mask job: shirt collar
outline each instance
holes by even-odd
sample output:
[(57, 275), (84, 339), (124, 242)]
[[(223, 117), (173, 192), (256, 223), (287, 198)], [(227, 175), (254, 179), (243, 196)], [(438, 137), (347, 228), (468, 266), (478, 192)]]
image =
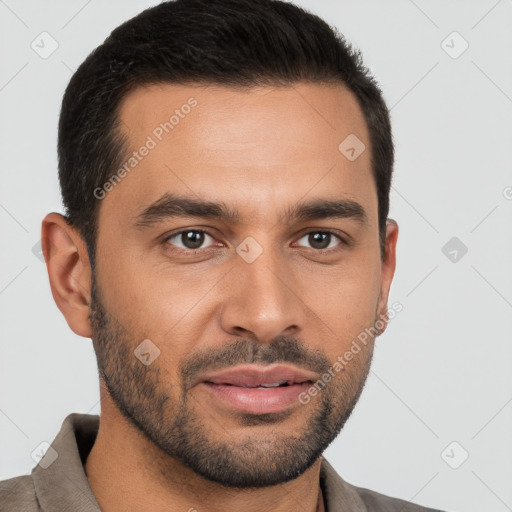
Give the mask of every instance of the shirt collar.
[(326, 512), (369, 512), (355, 488), (350, 484), (341, 478), (328, 461), (322, 457), (320, 473), (320, 483), (324, 497), (324, 501), (326, 504)]
[(32, 477), (38, 501), (43, 511), (48, 512), (67, 512), (71, 510), (78, 512), (99, 512), (100, 508), (91, 490), (82, 462), (88, 454), (95, 440), (99, 424), (99, 416), (73, 413), (65, 418), (60, 431), (43, 457), (32, 471)]
[[(46, 453), (37, 466), (33, 469), (31, 474), (39, 503), (44, 512), (67, 512), (71, 510), (78, 512), (101, 512), (90, 486), (84, 468), (84, 463), (95, 441), (99, 426), (100, 417), (95, 415), (72, 413), (65, 418), (60, 431)], [(343, 512), (349, 510), (353, 512), (367, 512), (367, 508), (352, 485), (344, 481), (325, 458), (321, 457), (320, 482), (326, 508), (325, 512)]]

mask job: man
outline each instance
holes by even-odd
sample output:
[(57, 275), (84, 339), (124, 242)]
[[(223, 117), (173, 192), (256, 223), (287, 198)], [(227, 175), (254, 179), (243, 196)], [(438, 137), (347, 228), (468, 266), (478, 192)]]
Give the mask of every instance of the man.
[(268, 0), (179, 0), (152, 7), (116, 29), (80, 66), (65, 92), (59, 126), (59, 175), (66, 215), (51, 213), (43, 220), (42, 239), (53, 297), (73, 332), (93, 340), (100, 377), (101, 417), (71, 413), (64, 421), (62, 430), (30, 476), (17, 477), (0, 483), (1, 510), (146, 511), (426, 511), (430, 509), (351, 485), (340, 477), (321, 455), (346, 423), (361, 393), (369, 371), (375, 340), (389, 320), (388, 295), (394, 272), (398, 225), (387, 217), (394, 150), (388, 113), (379, 89), (356, 53), (324, 21), (288, 3)]

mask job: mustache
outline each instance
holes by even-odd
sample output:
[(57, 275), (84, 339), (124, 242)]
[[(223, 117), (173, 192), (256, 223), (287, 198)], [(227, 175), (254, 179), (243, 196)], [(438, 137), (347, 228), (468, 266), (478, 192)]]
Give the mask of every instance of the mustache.
[(238, 339), (234, 342), (227, 343), (221, 347), (214, 347), (203, 350), (190, 355), (180, 364), (179, 370), (185, 390), (189, 389), (200, 375), (204, 373), (228, 368), (243, 364), (258, 363), (262, 364), (285, 363), (293, 364), (305, 370), (312, 371), (319, 374), (323, 374), (330, 368), (331, 364), (327, 358), (320, 350), (308, 348), (303, 341), (295, 337), (285, 336), (279, 336), (264, 344), (247, 338)]

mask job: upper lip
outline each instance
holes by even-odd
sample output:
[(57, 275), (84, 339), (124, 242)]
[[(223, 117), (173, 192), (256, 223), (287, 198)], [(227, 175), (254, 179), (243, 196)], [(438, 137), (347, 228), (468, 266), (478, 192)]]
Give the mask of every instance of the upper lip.
[(246, 387), (257, 387), (261, 385), (286, 382), (291, 385), (315, 380), (316, 374), (292, 366), (282, 365), (267, 367), (257, 366), (253, 364), (234, 367), (201, 377), (200, 382), (208, 382), (216, 384), (227, 384)]

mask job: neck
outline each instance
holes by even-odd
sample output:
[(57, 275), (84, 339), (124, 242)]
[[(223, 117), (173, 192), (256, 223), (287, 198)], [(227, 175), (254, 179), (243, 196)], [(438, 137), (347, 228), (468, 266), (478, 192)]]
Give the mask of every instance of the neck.
[(142, 512), (206, 511), (211, 512), (255, 512), (263, 510), (282, 512), (299, 509), (304, 512), (324, 512), (319, 480), (321, 457), (299, 477), (289, 482), (269, 487), (253, 489), (230, 489), (205, 479), (177, 460), (165, 454), (143, 435), (120, 413), (110, 397), (102, 396), (102, 405), (100, 426), (96, 440), (85, 464), (85, 470), (92, 490), (103, 512), (119, 512), (127, 510)]

